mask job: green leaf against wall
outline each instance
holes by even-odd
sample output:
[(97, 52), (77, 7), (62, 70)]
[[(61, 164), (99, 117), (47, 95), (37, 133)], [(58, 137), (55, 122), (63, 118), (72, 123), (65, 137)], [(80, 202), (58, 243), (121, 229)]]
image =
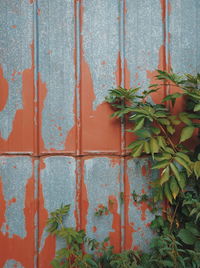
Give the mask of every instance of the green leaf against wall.
[(193, 133), (194, 133), (195, 127), (191, 126), (186, 126), (188, 127), (184, 127), (181, 132), (180, 143), (192, 137)]
[(197, 239), (194, 234), (190, 231), (186, 229), (181, 229), (178, 234), (178, 236), (185, 244), (192, 245), (196, 242)]

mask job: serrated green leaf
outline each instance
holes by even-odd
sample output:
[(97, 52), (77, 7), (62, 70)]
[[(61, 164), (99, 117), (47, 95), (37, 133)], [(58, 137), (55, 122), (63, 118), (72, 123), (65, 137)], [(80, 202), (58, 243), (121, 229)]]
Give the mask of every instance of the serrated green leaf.
[(184, 178), (180, 173), (177, 167), (172, 163), (170, 163), (170, 167), (173, 173), (176, 178), (178, 184), (181, 189), (183, 189), (184, 184), (183, 183)]
[(159, 152), (159, 145), (157, 141), (153, 136), (150, 140), (150, 149), (153, 156), (154, 154)]
[(160, 161), (166, 160), (170, 160), (172, 157), (173, 156), (169, 153), (165, 153), (165, 152), (161, 154), (157, 154), (155, 157), (155, 160)]
[(186, 154), (182, 152), (177, 152), (176, 155), (181, 158), (185, 160), (188, 164), (191, 164), (191, 161), (187, 154)]
[(167, 119), (161, 118), (163, 119), (158, 119), (157, 121), (163, 125), (169, 126), (170, 125), (170, 121)]
[(127, 148), (129, 149), (133, 149), (140, 146), (140, 145), (144, 143), (144, 141), (142, 140), (138, 140), (134, 141), (130, 144), (129, 144)]
[(167, 181), (164, 185), (164, 192), (166, 197), (168, 201), (172, 204), (172, 201), (173, 197), (170, 189), (169, 184)]
[(170, 180), (170, 189), (173, 197), (175, 200), (179, 192), (179, 185), (178, 185), (176, 180), (173, 176)]
[(195, 127), (191, 126), (186, 126), (188, 127), (184, 127), (181, 132), (180, 143), (192, 137), (193, 133), (194, 133)]
[(168, 127), (167, 125), (167, 130), (171, 135), (174, 134), (175, 130), (175, 128), (173, 128), (170, 124)]
[(166, 167), (163, 171), (161, 175), (161, 177), (159, 181), (159, 182), (161, 186), (166, 182), (168, 181), (170, 177), (169, 176), (169, 167)]
[(135, 131), (135, 133), (136, 135), (142, 138), (147, 138), (151, 137), (151, 135), (150, 131), (149, 131), (146, 129), (141, 129), (137, 131)]
[(145, 118), (141, 118), (137, 123), (136, 121), (136, 124), (133, 130), (133, 131), (137, 131), (141, 129), (144, 125)]
[(194, 165), (193, 169), (196, 177), (199, 178), (200, 176), (200, 161), (196, 161), (194, 164)]
[(194, 112), (200, 111), (200, 103), (198, 104), (196, 104), (194, 108)]
[(157, 140), (160, 147), (163, 149), (167, 146), (165, 139), (163, 136), (157, 136)]
[(151, 130), (154, 134), (159, 135), (161, 131), (159, 128), (155, 127), (151, 127)]
[(192, 121), (188, 118), (188, 114), (184, 112), (183, 112), (179, 114), (179, 117), (181, 121), (187, 125), (191, 125), (192, 123)]
[(183, 167), (186, 169), (188, 175), (191, 175), (192, 173), (192, 171), (189, 164), (187, 163), (189, 162), (187, 162), (182, 158), (178, 156), (177, 156), (173, 159)]
[(190, 245), (194, 245), (197, 239), (196, 238), (189, 230), (185, 229), (181, 229), (178, 234), (178, 236), (185, 244)]
[(134, 157), (138, 157), (141, 156), (143, 149), (144, 144), (141, 144), (134, 152), (133, 151), (131, 155)]
[(164, 168), (168, 166), (170, 162), (169, 160), (163, 160), (161, 161), (160, 161), (152, 166), (152, 169), (159, 169)]
[(150, 151), (150, 146), (148, 141), (145, 141), (144, 144), (144, 152), (148, 154), (152, 151)]

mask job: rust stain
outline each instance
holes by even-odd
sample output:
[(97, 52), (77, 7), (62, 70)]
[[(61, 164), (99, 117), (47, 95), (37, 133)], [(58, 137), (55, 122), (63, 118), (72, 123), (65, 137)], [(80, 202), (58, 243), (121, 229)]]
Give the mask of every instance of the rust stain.
[(133, 231), (134, 233), (134, 229), (129, 222), (129, 213), (130, 195), (131, 195), (130, 190), (130, 186), (128, 178), (127, 169), (127, 162), (125, 162), (125, 169), (124, 186), (124, 225), (125, 223), (124, 230), (124, 250), (130, 249), (132, 245), (133, 241), (132, 236)]
[[(160, 103), (162, 100), (166, 95), (166, 90), (165, 86), (164, 86), (162, 81), (158, 82), (160, 81), (156, 80), (155, 76), (158, 74), (156, 70), (152, 71), (148, 70), (146, 71), (147, 75), (147, 77), (150, 81), (150, 84), (159, 84), (160, 88), (161, 86), (161, 91), (160, 89), (159, 94), (157, 92), (153, 92), (151, 95), (152, 98), (155, 103)], [(159, 50), (159, 58), (158, 69), (162, 70), (166, 70), (165, 53), (165, 46), (163, 45), (162, 44)]]
[(162, 21), (164, 25), (166, 18), (166, 9), (165, 0), (160, 0), (161, 9), (162, 15)]
[[(87, 94), (82, 94), (81, 98), (82, 110), (82, 139), (83, 151), (97, 150), (108, 151), (112, 151), (120, 148), (120, 140), (119, 121), (114, 119), (110, 119), (109, 116), (114, 112), (107, 103), (103, 103), (99, 105), (95, 111), (93, 109), (92, 104), (95, 98), (93, 90), (93, 84), (92, 79), (88, 65), (82, 57), (82, 74), (85, 74), (82, 78), (82, 90), (86, 92), (87, 90)], [(112, 138), (115, 137), (115, 139)]]
[[(52, 267), (50, 264), (51, 260), (54, 258), (56, 247), (56, 241), (55, 236), (52, 236), (50, 235), (46, 238), (44, 246), (40, 252), (39, 255), (39, 268), (44, 268), (42, 267), (48, 268)], [(42, 185), (43, 184), (39, 183), (39, 198), (40, 202), (39, 209), (39, 245), (41, 245), (41, 243), (42, 235), (46, 227), (46, 225), (48, 217), (48, 212), (44, 206), (44, 198), (42, 189)]]
[(84, 181), (84, 169), (83, 162), (81, 162), (81, 202), (79, 206), (80, 206), (81, 220), (81, 229), (86, 230), (87, 224), (87, 219), (89, 204), (87, 189), (86, 185)]
[(13, 199), (8, 200), (7, 205), (10, 206), (11, 204), (16, 202), (16, 198), (11, 198)]
[[(120, 125), (118, 120), (112, 119), (108, 117), (114, 112), (107, 103), (103, 103), (98, 106), (96, 110), (93, 110), (93, 102), (95, 98), (92, 78), (89, 66), (84, 57), (83, 44), (83, 38), (81, 34), (81, 80), (80, 85), (82, 93), (83, 92), (88, 94), (81, 94), (81, 109), (82, 135), (82, 151), (92, 151), (96, 150), (107, 151), (120, 151)], [(83, 5), (81, 5), (81, 31), (82, 33), (83, 19)], [(112, 138), (115, 137), (115, 139)]]
[(5, 216), (6, 206), (6, 202), (3, 197), (3, 185), (1, 177), (0, 178), (0, 202), (1, 206), (0, 213), (0, 228), (1, 228), (5, 221)]
[[(25, 225), (27, 234), (25, 238), (23, 239), (16, 235), (15, 235), (11, 238), (8, 237), (8, 233), (4, 234), (0, 232), (0, 238), (1, 244), (5, 246), (1, 248), (1, 252), (0, 267), (3, 267), (4, 263), (9, 259), (14, 259), (20, 262), (24, 267), (28, 267), (33, 268), (34, 266), (34, 259), (33, 257), (35, 253), (35, 243), (34, 230), (35, 228), (34, 223), (34, 219), (36, 211), (36, 201), (34, 198), (34, 177), (32, 176), (28, 181), (26, 187), (24, 215), (25, 213)], [(2, 200), (1, 204), (4, 204), (4, 210), (5, 208), (5, 202), (6, 201)], [(3, 195), (1, 195), (0, 194), (1, 198), (3, 198)], [(24, 254), (25, 251), (28, 254)]]
[[(33, 121), (34, 111), (33, 107), (34, 87), (34, 70), (33, 59), (34, 47), (32, 42), (31, 46), (32, 53), (32, 65), (30, 69), (25, 69), (22, 73), (22, 93), (23, 105), (23, 109), (17, 110), (13, 123), (13, 129), (8, 139), (6, 141), (0, 137), (0, 144), (1, 152), (12, 151), (33, 151)], [(6, 99), (6, 93), (1, 92), (3, 96), (4, 102)], [(7, 84), (4, 82), (3, 86), (7, 87)]]
[(111, 244), (114, 246), (114, 251), (116, 252), (120, 252), (121, 250), (121, 234), (120, 236), (121, 230), (121, 219), (120, 214), (116, 211), (118, 211), (118, 204), (117, 200), (115, 196), (110, 195), (109, 198), (109, 200), (112, 202), (109, 202), (109, 210), (110, 212), (113, 216), (112, 228), (114, 229), (114, 232), (110, 232), (109, 235)]
[(47, 89), (46, 84), (45, 82), (42, 82), (41, 76), (39, 72), (38, 74), (38, 80), (39, 96), (39, 134), (40, 138), (39, 145), (39, 152), (41, 152), (45, 150), (45, 147), (43, 139), (41, 129), (42, 131), (42, 113), (44, 106), (44, 102), (46, 98), (47, 93)]
[(146, 176), (147, 174), (147, 170), (145, 165), (143, 166), (142, 167), (142, 171), (141, 169), (142, 173), (142, 176)]
[(95, 226), (94, 227), (93, 225), (92, 230), (94, 234), (97, 230), (97, 227)]
[(15, 25), (10, 26), (14, 29), (18, 27)]
[(6, 104), (8, 97), (8, 86), (9, 88), (7, 80), (4, 78), (3, 73), (3, 69), (1, 65), (0, 67), (0, 94), (1, 98), (0, 105), (0, 110), (1, 112), (4, 108)]

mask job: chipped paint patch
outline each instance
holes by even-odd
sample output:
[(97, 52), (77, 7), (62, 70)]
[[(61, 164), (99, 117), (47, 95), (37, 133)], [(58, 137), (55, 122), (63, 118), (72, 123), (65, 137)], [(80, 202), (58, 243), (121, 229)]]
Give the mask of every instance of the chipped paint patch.
[[(84, 159), (84, 180), (87, 191), (88, 200), (89, 204), (87, 216), (87, 223), (86, 230), (89, 237), (95, 238), (99, 241), (101, 241), (110, 235), (111, 241), (117, 251), (119, 251), (120, 243), (120, 229), (121, 231), (120, 220), (119, 200), (120, 184), (118, 178), (120, 171), (120, 164), (112, 166), (112, 158), (100, 157), (88, 159)], [(103, 204), (104, 206), (109, 208), (110, 212), (108, 215), (99, 216), (95, 216), (95, 209), (98, 208), (99, 204)], [(95, 227), (95, 233), (94, 230), (94, 225)]]
[(7, 260), (3, 267), (4, 268), (24, 268), (26, 267), (22, 266), (20, 262), (13, 260)]
[[(33, 23), (33, 9), (26, 0), (21, 1), (20, 6), (17, 0), (7, 2), (5, 1), (1, 1), (0, 18), (1, 29), (0, 34), (0, 47), (1, 51), (0, 56), (0, 60), (3, 72), (4, 79), (6, 79), (8, 86), (8, 95), (6, 104), (2, 104), (3, 108), (0, 113), (0, 131), (1, 137), (5, 140), (7, 140), (11, 133), (13, 129), (13, 122), (15, 118), (17, 111), (23, 109), (22, 84), (22, 76), (21, 72), (30, 67), (32, 58), (30, 45), (32, 41), (33, 37), (33, 33), (32, 29)], [(13, 71), (17, 72), (13, 81)], [(14, 31), (10, 26), (15, 25), (16, 27)], [(2, 95), (5, 96), (6, 89), (5, 87), (5, 93)], [(5, 101), (5, 97), (3, 100), (2, 101)]]
[(63, 244), (56, 240), (56, 248), (55, 247), (55, 237), (50, 236), (45, 229), (46, 227), (46, 221), (50, 213), (61, 206), (61, 204), (71, 204), (70, 214), (66, 218), (66, 222), (67, 226), (75, 227), (76, 222), (74, 217), (75, 203), (76, 194), (75, 192), (76, 188), (75, 167), (76, 169), (75, 159), (71, 157), (59, 156), (54, 156), (50, 157), (42, 158), (44, 168), (41, 170), (40, 177), (40, 197), (41, 207), (39, 213), (39, 217), (40, 221), (39, 226), (40, 248), (40, 259), (39, 257), (41, 267), (49, 267), (50, 260), (52, 259), (56, 249), (59, 249)]
[(148, 249), (148, 245), (153, 235), (152, 234), (151, 230), (147, 227), (149, 223), (154, 219), (154, 215), (151, 212), (146, 202), (141, 202), (141, 204), (135, 203), (131, 195), (134, 190), (136, 194), (140, 195), (145, 194), (149, 194), (149, 184), (152, 179), (156, 177), (156, 171), (152, 171), (151, 173), (147, 174), (143, 174), (144, 167), (149, 170), (149, 159), (131, 159), (127, 161), (127, 172), (130, 188), (129, 206), (128, 217), (128, 221), (132, 226), (134, 228), (134, 232), (132, 234), (132, 243), (131, 247), (137, 246), (141, 249), (146, 250)]
[(94, 92), (95, 98), (93, 102), (93, 109), (95, 110), (99, 104), (103, 102), (106, 95), (107, 95), (108, 89), (116, 86), (115, 75), (116, 67), (116, 63), (118, 55), (119, 49), (118, 22), (119, 23), (117, 19), (119, 15), (118, 4), (114, 1), (100, 0), (94, 1), (85, 0), (83, 3), (83, 42), (84, 56), (86, 61), (89, 65), (91, 72), (92, 79), (94, 87)]
[[(32, 163), (30, 159), (25, 157), (21, 157), (17, 158), (14, 157), (10, 158), (0, 157), (0, 172), (2, 180), (3, 188), (3, 197), (6, 202), (5, 221), (1, 229), (2, 233), (4, 234), (8, 233), (10, 239), (13, 235), (17, 235), (23, 238), (26, 236), (25, 221), (24, 209), (25, 205), (25, 187), (29, 178), (32, 176)], [(12, 199), (16, 202), (11, 202)], [(23, 170), (23, 173), (20, 172)]]

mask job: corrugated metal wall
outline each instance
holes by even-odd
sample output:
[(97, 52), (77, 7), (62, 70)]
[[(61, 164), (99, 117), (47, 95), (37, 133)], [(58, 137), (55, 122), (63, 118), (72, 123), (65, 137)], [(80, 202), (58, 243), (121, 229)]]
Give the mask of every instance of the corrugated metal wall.
[[(152, 235), (148, 227), (152, 217), (147, 204), (136, 204), (130, 196), (133, 190), (140, 194), (148, 191), (150, 180), (156, 175), (149, 172), (149, 159), (130, 159), (127, 155), (126, 146), (133, 137), (126, 133), (123, 123), (109, 118), (112, 112), (108, 105), (103, 102), (110, 88), (120, 85), (127, 87), (134, 86), (146, 87), (154, 78), (156, 68), (166, 69), (172, 66), (177, 72), (196, 72), (200, 66), (200, 35), (198, 30), (200, 23), (200, 1), (196, 0), (76, 0), (0, 0), (0, 154), (0, 268), (23, 267), (27, 268), (36, 267), (47, 268), (54, 255), (55, 248), (59, 246), (52, 237), (48, 236), (45, 227), (49, 212), (59, 207), (61, 203), (71, 203), (71, 210), (68, 225), (85, 228), (90, 236), (101, 240), (109, 235), (112, 243), (117, 250), (138, 247), (145, 248)], [(102, 204), (109, 207), (110, 215), (98, 218), (94, 216), (95, 209)], [(124, 203), (120, 202), (120, 192), (124, 192)], [(161, 96), (153, 95), (153, 102), (159, 100)], [(164, 88), (163, 95), (168, 94)]]

